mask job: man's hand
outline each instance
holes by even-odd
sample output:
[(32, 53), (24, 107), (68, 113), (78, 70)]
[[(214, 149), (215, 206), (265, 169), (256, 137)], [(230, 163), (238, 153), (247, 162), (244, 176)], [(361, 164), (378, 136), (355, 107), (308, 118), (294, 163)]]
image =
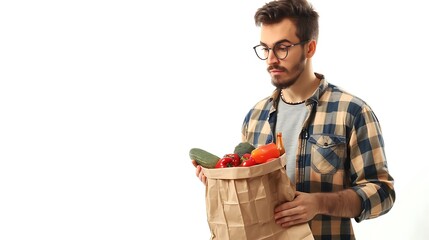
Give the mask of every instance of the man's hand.
[(207, 182), (206, 177), (203, 173), (202, 171), (202, 167), (200, 165), (199, 166), (195, 160), (192, 160), (192, 164), (196, 167), (196, 175), (205, 186)]
[(282, 204), (276, 207), (274, 211), (274, 216), (276, 223), (283, 227), (288, 227), (307, 222), (314, 218), (315, 215), (319, 214), (319, 202), (316, 196), (312, 194), (308, 193), (300, 192), (296, 191), (294, 200)]
[(338, 217), (351, 218), (358, 217), (363, 210), (361, 204), (361, 199), (353, 189), (346, 189), (338, 192), (316, 193), (295, 192), (295, 199), (289, 202), (284, 203), (276, 207), (274, 211), (274, 217), (277, 223), (283, 227), (287, 227), (307, 222), (314, 218), (315, 215), (320, 214)]

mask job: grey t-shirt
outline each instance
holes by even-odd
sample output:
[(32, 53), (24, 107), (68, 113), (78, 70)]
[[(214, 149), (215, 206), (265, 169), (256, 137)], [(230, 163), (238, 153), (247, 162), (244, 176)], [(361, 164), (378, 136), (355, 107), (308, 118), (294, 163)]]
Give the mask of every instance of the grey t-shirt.
[(296, 154), (299, 135), (308, 112), (308, 110), (305, 103), (295, 104), (290, 104), (286, 103), (282, 100), (279, 101), (277, 117), (276, 132), (282, 132), (284, 146), (285, 148), (287, 162), (286, 166), (286, 170), (287, 174), (291, 181), (291, 182), (295, 183)]

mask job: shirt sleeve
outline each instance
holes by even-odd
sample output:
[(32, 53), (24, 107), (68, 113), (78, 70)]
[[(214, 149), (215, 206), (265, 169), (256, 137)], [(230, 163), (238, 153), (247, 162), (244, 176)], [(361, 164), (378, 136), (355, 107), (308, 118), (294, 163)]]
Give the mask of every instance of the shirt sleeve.
[(374, 113), (368, 106), (364, 106), (361, 113), (354, 118), (353, 128), (351, 132), (349, 144), (351, 164), (350, 168), (351, 172), (352, 187), (360, 197), (362, 201), (362, 211), (360, 215), (354, 219), (358, 222), (363, 220), (377, 217), (386, 213), (392, 208), (395, 201), (394, 179), (389, 173), (384, 148), (384, 143), (379, 122)]
[(241, 141), (244, 142), (250, 142), (248, 136), (248, 130), (249, 118), (251, 110), (250, 110), (245, 117), (242, 124), (241, 135)]

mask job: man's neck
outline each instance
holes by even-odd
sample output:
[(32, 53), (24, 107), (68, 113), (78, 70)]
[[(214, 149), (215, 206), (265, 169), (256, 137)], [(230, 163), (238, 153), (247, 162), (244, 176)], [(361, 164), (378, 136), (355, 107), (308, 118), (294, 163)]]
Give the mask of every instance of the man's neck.
[(320, 81), (320, 79), (318, 79), (313, 71), (304, 71), (296, 82), (291, 86), (282, 90), (283, 97), (285, 101), (290, 102), (299, 102), (308, 99), (312, 95), (319, 85)]

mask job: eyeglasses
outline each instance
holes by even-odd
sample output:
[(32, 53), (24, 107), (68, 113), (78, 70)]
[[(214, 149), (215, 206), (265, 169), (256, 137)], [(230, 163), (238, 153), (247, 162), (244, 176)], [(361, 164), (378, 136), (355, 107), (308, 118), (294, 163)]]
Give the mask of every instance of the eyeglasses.
[(286, 45), (282, 42), (279, 42), (275, 44), (273, 48), (270, 48), (264, 45), (258, 45), (254, 47), (253, 48), (257, 56), (262, 60), (264, 60), (268, 59), (269, 51), (272, 50), (277, 59), (281, 60), (285, 59), (288, 55), (288, 51), (291, 47), (303, 44), (308, 42), (310, 40), (306, 40), (295, 44), (290, 45)]

